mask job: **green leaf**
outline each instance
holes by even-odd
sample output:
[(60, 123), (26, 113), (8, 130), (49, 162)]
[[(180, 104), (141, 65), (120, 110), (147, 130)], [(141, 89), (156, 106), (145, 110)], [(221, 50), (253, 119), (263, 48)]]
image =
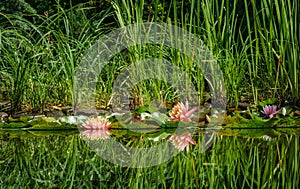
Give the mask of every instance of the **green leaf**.
[(9, 123), (5, 123), (0, 125), (0, 127), (5, 128), (15, 128), (13, 129), (18, 128), (24, 128), (29, 127), (29, 125), (25, 123), (21, 122), (11, 122)]
[(264, 106), (268, 105), (272, 105), (276, 103), (277, 99), (278, 98), (271, 98), (269, 99), (268, 99), (259, 103), (259, 105), (263, 107)]
[(142, 106), (141, 106), (134, 110), (133, 112), (137, 114), (140, 114), (144, 112), (150, 112), (150, 113), (159, 111), (159, 108), (154, 106), (144, 105)]

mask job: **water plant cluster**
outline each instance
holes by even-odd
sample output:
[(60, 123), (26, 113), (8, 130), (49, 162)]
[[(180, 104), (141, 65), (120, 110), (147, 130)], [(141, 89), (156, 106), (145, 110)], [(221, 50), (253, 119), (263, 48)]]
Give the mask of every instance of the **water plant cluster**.
[[(125, 113), (117, 113), (107, 114), (99, 116), (95, 115), (89, 116), (66, 116), (57, 118), (40, 116), (36, 118), (27, 116), (22, 116), (18, 118), (8, 118), (8, 120), (0, 124), (0, 133), (19, 137), (23, 134), (32, 134), (38, 131), (46, 131), (50, 132), (79, 130), (81, 135), (86, 139), (94, 141), (107, 139), (111, 137), (120, 137), (128, 134), (140, 136), (142, 135), (150, 140), (158, 141), (163, 140), (170, 140), (178, 150), (189, 149), (189, 144), (197, 145), (192, 137), (193, 133), (207, 130), (211, 130), (215, 133), (229, 134), (252, 137), (264, 137), (268, 139), (279, 136), (286, 133), (299, 135), (300, 114), (300, 110), (294, 110), (288, 107), (284, 107), (280, 110), (276, 110), (276, 105), (263, 105), (271, 101), (276, 102), (275, 98), (259, 103), (263, 106), (259, 109), (255, 108), (242, 111), (235, 111), (226, 113), (216, 111), (212, 114), (209, 110), (206, 112), (199, 112), (197, 108), (190, 109), (187, 101), (184, 103), (180, 102), (173, 107), (171, 111), (166, 114), (156, 111), (149, 111), (149, 106), (142, 106), (129, 115), (125, 115)], [(246, 130), (246, 134), (238, 129), (261, 129), (261, 132), (250, 132)], [(118, 119), (125, 117), (129, 119)]]
[[(170, 1), (159, 0), (153, 1), (133, 1), (129, 0), (117, 1), (69, 1), (64, 3), (54, 0), (47, 1), (47, 3), (29, 0), (27, 1), (18, 1), (13, 5), (5, 1), (1, 1), (0, 8), (0, 99), (0, 111), (13, 114), (21, 110), (41, 113), (50, 107), (72, 105), (74, 98), (72, 91), (75, 71), (77, 66), (88, 49), (102, 36), (115, 29), (129, 24), (145, 22), (162, 22), (180, 27), (198, 36), (212, 52), (223, 72), (226, 85), (227, 105), (236, 107), (239, 103), (244, 101), (251, 104), (257, 104), (261, 101), (273, 97), (278, 98), (277, 105), (281, 107), (286, 102), (291, 104), (299, 101), (299, 31), (299, 3), (294, 1), (280, 0), (245, 1), (241, 0), (227, 1), (212, 0)], [(116, 55), (104, 69), (105, 73), (100, 76), (97, 86), (97, 96), (96, 100), (97, 108), (104, 109), (109, 109), (111, 105), (113, 81), (126, 67), (137, 61), (150, 56), (149, 52), (154, 51), (150, 45), (145, 47), (134, 47)], [(151, 80), (138, 84), (132, 91), (132, 103), (135, 108), (142, 105), (149, 104), (154, 99), (160, 99), (167, 103), (170, 110), (174, 102), (178, 101), (174, 92), (169, 86), (159, 81)], [(153, 52), (159, 57), (167, 59), (187, 72), (199, 94), (199, 103), (202, 104), (209, 100), (209, 92), (208, 85), (200, 69), (195, 69), (192, 61), (173, 49), (161, 48)]]
[[(300, 68), (299, 57), (300, 33), (299, 29), (300, 5), (297, 1), (281, 0), (174, 0), (170, 1), (164, 0), (73, 0), (67, 1), (51, 0), (0, 0), (0, 187), (23, 188), (203, 188), (296, 188), (299, 184), (300, 95), (299, 90)], [(146, 22), (151, 23), (165, 23), (188, 31), (203, 41), (205, 48), (211, 52), (223, 74), (226, 89), (217, 90), (194, 59), (194, 50), (189, 49), (192, 55), (161, 44), (150, 44), (130, 46), (111, 57), (96, 75), (95, 90), (92, 95), (95, 112), (83, 111), (79, 107), (83, 101), (77, 101), (76, 73), (90, 48), (102, 37), (119, 28)], [(142, 75), (148, 68), (135, 66), (137, 62), (153, 58), (167, 61), (186, 72), (186, 78), (175, 76), (175, 82), (182, 83), (186, 91), (179, 91), (169, 83), (158, 79), (143, 80), (133, 86), (127, 97), (129, 102), (117, 104), (115, 99), (124, 97), (114, 93), (114, 85), (129, 66), (135, 69), (127, 75)], [(174, 151), (176, 155), (164, 163), (156, 164), (159, 159)], [(153, 147), (159, 147), (157, 153), (142, 154), (138, 151)], [(113, 160), (120, 159), (124, 164), (116, 164), (103, 157), (101, 152)], [(113, 141), (123, 145), (121, 150), (109, 144)], [(190, 83), (184, 81), (187, 77), (197, 93), (190, 93)], [(212, 91), (219, 91), (219, 99), (215, 99)], [(169, 72), (157, 65), (158, 72)], [(214, 107), (214, 99), (220, 108)], [(142, 165), (151, 166), (134, 169)], [(128, 161), (129, 155), (135, 161)], [(155, 60), (153, 65), (162, 63)]]

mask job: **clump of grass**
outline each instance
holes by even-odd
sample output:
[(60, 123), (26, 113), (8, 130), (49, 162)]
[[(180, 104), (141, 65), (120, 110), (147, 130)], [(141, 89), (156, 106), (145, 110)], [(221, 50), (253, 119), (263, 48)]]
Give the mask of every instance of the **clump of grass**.
[(102, 28), (101, 23), (105, 18), (110, 16), (107, 9), (94, 15), (94, 17), (102, 16), (102, 21), (97, 20), (96, 27), (94, 21), (86, 16), (88, 10), (95, 7), (86, 7), (79, 5), (68, 10), (64, 10), (58, 6), (58, 12), (52, 16), (47, 13), (44, 15), (35, 15), (35, 18), (40, 20), (41, 25), (35, 25), (24, 18), (1, 14), (3, 23), (1, 26), (0, 38), (1, 54), (1, 67), (5, 68), (1, 72), (7, 77), (3, 79), (5, 91), (9, 93), (7, 96), (11, 102), (11, 113), (24, 109), (35, 112), (42, 112), (47, 104), (56, 105), (71, 105), (73, 101), (72, 92), (75, 68), (83, 54), (95, 41), (102, 32)]

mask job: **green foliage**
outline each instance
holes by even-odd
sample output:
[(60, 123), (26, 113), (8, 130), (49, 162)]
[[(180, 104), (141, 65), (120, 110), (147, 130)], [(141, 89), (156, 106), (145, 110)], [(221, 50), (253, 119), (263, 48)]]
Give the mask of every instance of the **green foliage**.
[(56, 13), (52, 15), (36, 15), (32, 17), (38, 18), (41, 24), (37, 26), (25, 18), (19, 17), (14, 14), (4, 14), (0, 13), (1, 18), (3, 22), (0, 26), (0, 52), (1, 76), (0, 81), (2, 89), (7, 93), (6, 97), (10, 100), (12, 113), (25, 107), (28, 111), (40, 112), (44, 109), (47, 103), (54, 104), (63, 104), (67, 105), (72, 103), (72, 91), (74, 72), (75, 67), (79, 62), (83, 52), (89, 48), (101, 33), (100, 29), (101, 21), (98, 16), (103, 20), (108, 16), (108, 9), (94, 14), (92, 18), (88, 18), (89, 12), (95, 7), (87, 7), (82, 4), (64, 11), (58, 4)]
[[(7, 135), (0, 135), (0, 184), (4, 187), (9, 186), (15, 188), (33, 187), (46, 188), (63, 188), (67, 187), (84, 188), (205, 188), (287, 188), (297, 188), (300, 176), (298, 169), (300, 153), (299, 148), (299, 136), (285, 135), (275, 137), (269, 141), (260, 138), (226, 137), (216, 137), (212, 147), (204, 152), (201, 145), (206, 134), (200, 134), (194, 137), (198, 144), (192, 147), (189, 153), (183, 152), (168, 161), (154, 167), (138, 168), (132, 168), (122, 167), (108, 162), (91, 150), (88, 144), (77, 135), (67, 135), (63, 136), (47, 136), (40, 138), (34, 137), (21, 139), (4, 137)], [(127, 141), (122, 137), (117, 140), (127, 146), (148, 147), (151, 142), (142, 138), (137, 141), (131, 140)], [(115, 152), (114, 156), (118, 156), (120, 152)], [(157, 156), (153, 158), (157, 161)]]
[[(299, 85), (300, 71), (299, 64), (299, 3), (295, 1), (280, 0), (244, 1), (240, 0), (228, 1), (211, 0), (191, 1), (178, 0), (172, 1), (159, 0), (147, 1), (118, 0), (114, 1), (84, 1), (80, 0), (66, 1), (51, 0), (47, 1), (29, 0), (1, 0), (0, 5), (0, 76), (1, 100), (10, 100), (11, 108), (11, 113), (24, 109), (40, 113), (49, 104), (57, 104), (70, 105), (73, 101), (72, 89), (75, 69), (83, 56), (99, 37), (116, 28), (125, 26), (129, 24), (147, 21), (154, 22), (162, 22), (175, 25), (187, 30), (202, 39), (207, 46), (213, 53), (222, 69), (226, 85), (226, 94), (229, 106), (237, 106), (242, 95), (256, 104), (263, 99), (277, 98), (280, 104), (284, 99), (294, 103), (300, 100)], [(108, 108), (113, 95), (111, 89), (113, 85), (113, 80), (127, 67), (135, 62), (155, 55), (159, 58), (165, 58), (187, 72), (199, 94), (199, 102), (204, 103), (204, 93), (209, 91), (209, 85), (200, 69), (195, 67), (193, 61), (176, 50), (158, 46), (136, 47), (129, 48), (112, 59), (111, 63), (104, 68), (106, 74), (102, 75), (97, 86), (97, 107)], [(171, 103), (178, 100), (178, 94), (165, 83), (153, 80), (140, 83), (132, 90), (137, 105), (148, 104), (154, 99), (159, 99)]]
[(259, 103), (260, 106), (262, 107), (268, 105), (272, 105), (276, 103), (277, 99), (275, 98), (272, 98), (265, 100)]

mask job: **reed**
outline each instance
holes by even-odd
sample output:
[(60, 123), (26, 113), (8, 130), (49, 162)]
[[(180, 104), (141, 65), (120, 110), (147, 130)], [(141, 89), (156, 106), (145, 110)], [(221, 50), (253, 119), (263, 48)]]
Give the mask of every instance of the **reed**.
[[(286, 100), (296, 103), (299, 99), (299, 29), (297, 25), (299, 21), (299, 3), (283, 0), (243, 1), (239, 0), (229, 1), (206, 0), (198, 1), (192, 0), (188, 2), (177, 0), (171, 1), (157, 0), (152, 2), (124, 0), (101, 3), (101, 8), (100, 4), (86, 3), (71, 5), (66, 9), (57, 0), (55, 9), (42, 15), (38, 14), (31, 7), (29, 14), (16, 14), (0, 13), (0, 57), (1, 71), (0, 83), (2, 100), (10, 100), (12, 113), (22, 109), (41, 113), (47, 105), (71, 105), (75, 97), (72, 91), (76, 68), (90, 47), (102, 36), (117, 28), (136, 23), (149, 22), (160, 22), (174, 25), (184, 29), (198, 36), (212, 52), (222, 70), (226, 86), (226, 94), (229, 106), (236, 106), (243, 96), (255, 103), (270, 97), (276, 97), (282, 102)], [(131, 47), (115, 56), (108, 65), (104, 68), (105, 72), (99, 79), (97, 86), (96, 105), (101, 108), (108, 108), (113, 97), (112, 87), (117, 76), (129, 66), (138, 61), (151, 57), (168, 60), (173, 64), (183, 69), (191, 80), (199, 95), (198, 101), (203, 104), (210, 85), (201, 69), (196, 67), (193, 59), (183, 54), (191, 53), (189, 48), (182, 54), (175, 49), (170, 49), (162, 44)], [(156, 80), (150, 80), (138, 84), (133, 90), (137, 104), (149, 103), (154, 99), (162, 99), (170, 104), (178, 98), (178, 94), (166, 83)], [(142, 73), (143, 69), (136, 72)]]

